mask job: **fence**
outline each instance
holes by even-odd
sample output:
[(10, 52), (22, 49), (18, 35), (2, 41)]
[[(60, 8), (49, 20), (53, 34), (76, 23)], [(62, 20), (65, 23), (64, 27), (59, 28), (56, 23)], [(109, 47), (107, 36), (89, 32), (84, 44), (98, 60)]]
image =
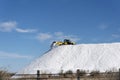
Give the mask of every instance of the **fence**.
[(101, 73), (98, 71), (94, 71), (90, 73), (87, 73), (83, 71), (77, 70), (76, 73), (72, 73), (72, 72), (65, 73), (51, 74), (40, 74), (40, 73), (39, 69), (36, 73), (38, 74), (17, 74), (16, 73), (15, 78), (11, 78), (10, 80), (120, 80), (120, 69), (119, 72), (107, 72)]

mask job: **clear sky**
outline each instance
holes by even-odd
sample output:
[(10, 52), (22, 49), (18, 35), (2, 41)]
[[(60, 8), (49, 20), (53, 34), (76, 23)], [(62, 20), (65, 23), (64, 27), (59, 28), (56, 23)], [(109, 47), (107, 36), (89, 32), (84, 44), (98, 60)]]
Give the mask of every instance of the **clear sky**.
[(0, 68), (6, 68), (10, 71), (15, 72), (21, 69), (28, 64), (33, 60), (44, 54), (44, 53), (50, 49), (50, 45), (52, 41), (58, 40), (62, 41), (65, 37), (74, 41), (78, 44), (87, 43), (103, 43), (120, 42), (120, 0), (0, 0)]

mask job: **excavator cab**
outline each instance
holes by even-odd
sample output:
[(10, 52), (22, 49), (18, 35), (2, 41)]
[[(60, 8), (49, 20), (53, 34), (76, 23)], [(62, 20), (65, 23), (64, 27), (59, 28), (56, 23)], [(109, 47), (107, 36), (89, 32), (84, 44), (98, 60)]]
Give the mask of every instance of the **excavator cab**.
[(74, 43), (68, 39), (64, 39), (64, 45), (74, 45), (76, 43)]

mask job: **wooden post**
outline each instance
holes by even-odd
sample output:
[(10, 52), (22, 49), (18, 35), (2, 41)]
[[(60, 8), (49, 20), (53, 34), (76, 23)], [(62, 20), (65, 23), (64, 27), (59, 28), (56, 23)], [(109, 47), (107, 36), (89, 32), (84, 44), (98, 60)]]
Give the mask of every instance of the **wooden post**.
[(37, 70), (37, 80), (40, 80), (40, 72), (41, 71)]
[(120, 68), (119, 70), (119, 80), (120, 80)]
[(77, 80), (80, 80), (80, 70), (78, 68), (76, 72), (77, 72)]

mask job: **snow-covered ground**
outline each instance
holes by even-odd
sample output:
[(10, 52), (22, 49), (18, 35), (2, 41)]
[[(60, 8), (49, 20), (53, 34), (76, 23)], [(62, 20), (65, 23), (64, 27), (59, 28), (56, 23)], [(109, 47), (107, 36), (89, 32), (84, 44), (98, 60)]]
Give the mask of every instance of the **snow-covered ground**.
[(98, 70), (103, 72), (107, 70), (112, 70), (110, 69), (116, 68), (116, 69), (120, 68), (120, 43), (106, 43), (108, 44), (103, 43), (101, 44), (85, 44), (71, 45), (67, 45), (61, 46), (54, 48), (46, 53), (42, 56), (32, 62), (28, 65), (22, 70), (21, 70), (16, 74), (36, 74), (37, 70), (41, 70), (42, 73), (59, 73), (61, 70), (66, 71), (70, 70), (75, 71), (76, 71), (76, 69), (88, 70), (90, 71), (94, 70)]

